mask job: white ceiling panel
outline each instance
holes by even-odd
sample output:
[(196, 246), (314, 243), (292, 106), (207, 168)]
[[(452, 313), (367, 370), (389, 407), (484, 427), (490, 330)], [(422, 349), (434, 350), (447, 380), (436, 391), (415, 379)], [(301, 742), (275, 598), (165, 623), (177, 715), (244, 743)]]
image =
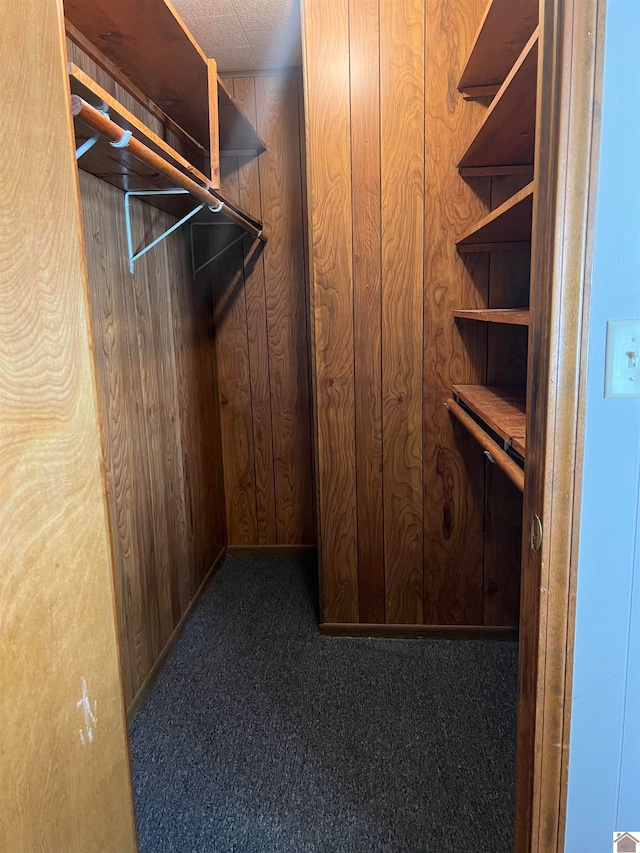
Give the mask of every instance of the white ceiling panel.
[(251, 71), (283, 68), (301, 64), (301, 52), (299, 0), (172, 0), (175, 7), (184, 20), (206, 55), (215, 58), (221, 72)]

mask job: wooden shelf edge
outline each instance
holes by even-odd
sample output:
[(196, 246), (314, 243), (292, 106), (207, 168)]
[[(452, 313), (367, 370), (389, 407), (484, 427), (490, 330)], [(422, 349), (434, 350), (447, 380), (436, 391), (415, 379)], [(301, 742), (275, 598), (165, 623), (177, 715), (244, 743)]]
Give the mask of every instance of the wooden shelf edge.
[(503, 440), (516, 449), (513, 442), (517, 441), (523, 450), (526, 445), (526, 389), (521, 385), (511, 386), (453, 385), (452, 390), (454, 395), (475, 415)]
[(534, 189), (533, 180), (522, 189), (477, 223), (458, 240), (456, 244), (460, 249), (466, 244), (509, 244), (513, 242), (525, 242), (530, 239), (531, 233), (529, 224), (529, 231), (507, 239), (501, 240), (499, 236), (483, 238), (483, 231), (488, 231), (489, 227), (499, 223), (502, 218), (506, 219), (519, 205), (532, 204)]
[[(458, 163), (458, 169), (477, 166), (523, 165), (530, 166), (528, 162), (521, 163), (514, 157), (514, 163), (507, 161), (502, 157), (495, 163), (473, 162), (474, 157), (479, 158), (476, 149), (482, 149), (484, 138), (490, 138), (495, 146), (496, 132), (495, 124), (498, 120), (494, 117), (500, 114), (501, 108), (504, 113), (503, 105), (508, 98), (513, 102), (518, 86), (528, 92), (530, 88), (528, 77), (537, 75), (537, 64), (539, 31), (537, 26), (494, 98), (475, 134), (467, 146)], [(531, 135), (535, 124), (535, 93), (533, 99)], [(517, 143), (522, 144), (522, 134), (520, 131), (515, 138)]]
[(453, 311), (453, 316), (460, 319), (523, 326), (529, 327), (529, 309), (512, 308), (510, 309), (488, 309), (459, 309)]

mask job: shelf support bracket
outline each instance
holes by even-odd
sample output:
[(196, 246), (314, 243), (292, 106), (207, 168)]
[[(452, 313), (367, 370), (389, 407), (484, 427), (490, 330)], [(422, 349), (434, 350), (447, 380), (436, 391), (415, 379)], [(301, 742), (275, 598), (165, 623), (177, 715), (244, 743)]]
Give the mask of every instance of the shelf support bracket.
[[(138, 252), (134, 254), (131, 224), (130, 205), (130, 197), (165, 195), (191, 195), (187, 190), (179, 188), (171, 188), (173, 189), (157, 190), (129, 191), (125, 193), (124, 201), (125, 215), (125, 222), (130, 273), (134, 275), (134, 265), (136, 261), (183, 225), (208, 205), (200, 204)], [(211, 212), (219, 212), (225, 204), (221, 202), (216, 206), (207, 206)]]

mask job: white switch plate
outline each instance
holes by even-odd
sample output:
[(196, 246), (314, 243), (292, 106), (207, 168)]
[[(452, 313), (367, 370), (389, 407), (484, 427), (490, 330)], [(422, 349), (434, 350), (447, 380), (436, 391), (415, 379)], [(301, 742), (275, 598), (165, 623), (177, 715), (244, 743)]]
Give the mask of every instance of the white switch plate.
[(607, 330), (606, 361), (605, 372), (605, 398), (619, 398), (640, 397), (640, 319), (630, 320), (607, 321)]

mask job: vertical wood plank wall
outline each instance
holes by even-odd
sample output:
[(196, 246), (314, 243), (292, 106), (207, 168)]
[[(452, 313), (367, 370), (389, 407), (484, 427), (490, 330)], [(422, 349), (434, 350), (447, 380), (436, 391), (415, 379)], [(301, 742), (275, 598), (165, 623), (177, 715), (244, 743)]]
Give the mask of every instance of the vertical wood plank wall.
[[(216, 392), (211, 285), (205, 281), (192, 282), (188, 243), (184, 231), (171, 235), (137, 262), (133, 277), (128, 269), (122, 192), (90, 175), (79, 171), (102, 428), (126, 698), (130, 706), (225, 544), (221, 444)], [(157, 132), (163, 132), (154, 119), (76, 47), (69, 44), (70, 58)], [(134, 199), (132, 206), (133, 244), (148, 242), (176, 221), (170, 216)]]
[[(224, 191), (243, 208), (262, 218), (270, 241), (263, 247), (246, 239), (201, 275), (212, 283), (219, 382), (228, 536), (229, 546), (315, 545), (311, 435), (307, 289), (304, 249), (303, 190), (300, 137), (302, 116), (299, 74), (230, 78), (225, 81), (267, 144), (267, 151), (255, 158), (250, 152), (221, 153), (221, 178)], [(212, 255), (237, 236), (237, 228), (208, 229), (207, 248)]]
[[(528, 280), (528, 262), (485, 254), (459, 256), (454, 243), (462, 231), (487, 212), (507, 188), (487, 177), (463, 181), (454, 166), (481, 120), (485, 106), (464, 102), (455, 86), (486, 5), (486, 0), (303, 0), (303, 26), (317, 479), (322, 618), (325, 623), (361, 623), (511, 626), (517, 625), (521, 498), (496, 470), (486, 471), (482, 450), (442, 406), (453, 384), (522, 381), (527, 341), (517, 349), (511, 371), (500, 368), (500, 332), (488, 331), (485, 324), (456, 323), (451, 313), (455, 308), (517, 303)], [(502, 302), (515, 275), (510, 303)]]
[(0, 726), (2, 730), (2, 770), (0, 774), (0, 849), (7, 851), (71, 851), (132, 853), (137, 849), (123, 699), (118, 656), (115, 606), (87, 293), (87, 283), (69, 101), (61, 5), (55, 0), (26, 0), (19, 4), (4, 4), (0, 37), (0, 106), (3, 117), (0, 138), (11, 165), (0, 172)]

